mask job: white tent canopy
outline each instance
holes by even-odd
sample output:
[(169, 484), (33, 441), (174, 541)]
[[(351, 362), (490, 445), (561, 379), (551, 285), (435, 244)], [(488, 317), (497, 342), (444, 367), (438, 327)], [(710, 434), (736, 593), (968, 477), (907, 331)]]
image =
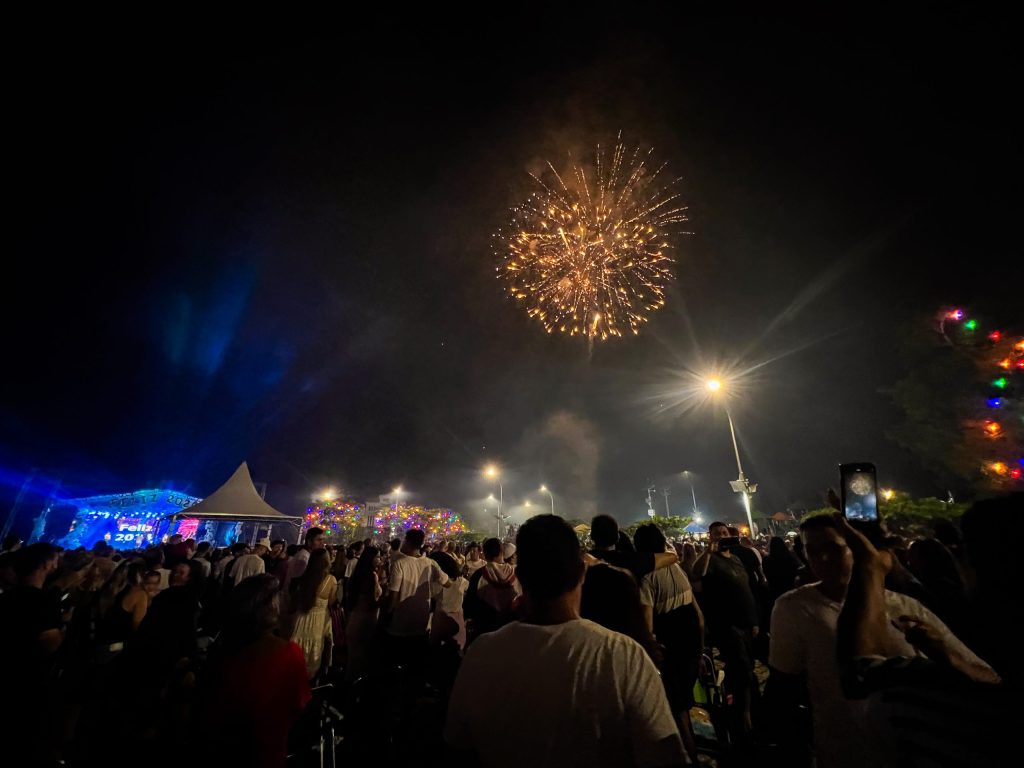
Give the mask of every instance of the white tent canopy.
[(203, 520), (220, 520), (240, 522), (287, 522), (293, 524), (302, 517), (284, 515), (272, 507), (259, 495), (253, 483), (246, 463), (244, 461), (233, 474), (221, 487), (198, 503), (192, 506), (175, 513), (173, 517), (178, 518), (182, 517)]

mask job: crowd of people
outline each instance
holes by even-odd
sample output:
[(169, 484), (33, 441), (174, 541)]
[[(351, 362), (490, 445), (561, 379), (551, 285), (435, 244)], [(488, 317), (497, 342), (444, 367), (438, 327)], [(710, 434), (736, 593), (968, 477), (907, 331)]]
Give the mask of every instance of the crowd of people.
[[(1013, 642), (1022, 602), (1012, 593), (1014, 553), (1009, 528), (1024, 509), (1021, 494), (976, 504), (957, 527), (940, 525), (934, 536), (907, 542), (876, 524), (854, 524), (836, 514), (807, 517), (795, 538), (750, 539), (724, 523), (711, 523), (707, 541), (669, 541), (655, 524), (641, 526), (630, 539), (607, 514), (593, 518), (587, 543), (560, 517), (542, 514), (523, 523), (513, 541), (430, 542), (415, 528), (394, 541), (363, 540), (332, 547), (321, 528), (308, 528), (301, 546), (267, 539), (222, 549), (176, 536), (144, 551), (116, 552), (102, 541), (88, 551), (6, 541), (0, 559), (0, 650), (5, 660), (4, 728), (14, 765), (95, 765), (125, 754), (145, 755), (146, 764), (179, 765), (196, 755), (243, 766), (302, 765), (326, 705), (343, 715), (341, 758), (508, 765), (667, 766), (696, 764), (709, 752), (721, 763), (837, 766), (1003, 764), (996, 736), (1019, 708), (1020, 662)], [(721, 683), (722, 697), (714, 748), (695, 734), (690, 715), (697, 695)]]

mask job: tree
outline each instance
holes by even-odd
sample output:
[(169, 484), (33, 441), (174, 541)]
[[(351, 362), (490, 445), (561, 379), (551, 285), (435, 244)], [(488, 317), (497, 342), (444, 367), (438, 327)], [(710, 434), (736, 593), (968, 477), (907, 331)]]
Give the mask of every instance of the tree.
[(637, 529), (642, 525), (650, 524), (651, 523), (658, 527), (667, 538), (677, 538), (683, 535), (686, 527), (692, 522), (692, 517), (678, 516), (673, 515), (668, 517), (658, 516), (650, 517), (636, 521), (622, 529), (631, 539), (635, 534)]
[[(966, 503), (954, 503), (932, 497), (913, 499), (907, 494), (894, 492), (890, 499), (879, 498), (879, 516), (886, 528), (891, 532), (916, 537), (931, 536), (936, 523), (944, 521), (952, 522), (958, 520), (970, 505)], [(801, 518), (801, 522), (811, 517), (822, 515), (834, 515), (837, 511), (830, 506), (805, 512)]]
[(1024, 338), (981, 318), (975, 318), (960, 308), (945, 308), (929, 323), (919, 323), (904, 339), (904, 356), (909, 372), (886, 392), (903, 413), (903, 420), (890, 429), (888, 435), (917, 456), (928, 469), (950, 487), (977, 492), (1005, 491), (1024, 487), (1024, 409), (1020, 400), (1024, 393)]

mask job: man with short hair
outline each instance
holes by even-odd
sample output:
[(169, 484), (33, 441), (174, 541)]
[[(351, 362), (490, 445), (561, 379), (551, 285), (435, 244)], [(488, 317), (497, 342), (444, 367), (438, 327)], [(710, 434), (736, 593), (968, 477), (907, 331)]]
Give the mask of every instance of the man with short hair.
[(481, 556), (481, 546), (474, 542), (469, 545), (466, 558), (464, 565), (464, 576), (469, 579), (477, 570), (485, 565), (486, 561)]
[(196, 547), (194, 556), (192, 557), (192, 561), (198, 563), (202, 571), (202, 575), (204, 580), (210, 577), (212, 565), (209, 559), (211, 549), (211, 545), (209, 541), (201, 541)]
[(678, 557), (674, 552), (652, 553), (640, 553), (633, 551), (625, 551), (618, 547), (620, 532), (615, 518), (602, 514), (594, 517), (591, 522), (591, 537), (594, 547), (589, 554), (614, 566), (630, 571), (638, 583), (648, 574), (656, 570), (669, 567), (678, 561)]
[(436, 586), (448, 587), (451, 582), (435, 560), (422, 556), (424, 532), (418, 529), (411, 529), (406, 532), (401, 549), (390, 565), (388, 590), (383, 609), (385, 628), (392, 654), (415, 680), (421, 678), (426, 664), (427, 636), (432, 589)]
[(517, 600), (522, 593), (522, 589), (517, 579), (515, 567), (506, 563), (504, 556), (505, 547), (498, 538), (488, 538), (483, 544), (485, 564), (475, 572), (469, 581), (464, 605), (467, 618), (472, 619), (474, 636), (495, 630), (512, 620)]
[[(799, 527), (811, 571), (819, 581), (788, 591), (776, 600), (771, 619), (770, 665), (773, 689), (784, 699), (795, 700), (794, 693), (805, 687), (810, 698), (814, 743), (818, 765), (827, 768), (885, 763), (885, 754), (876, 750), (862, 706), (843, 695), (837, 658), (837, 626), (852, 577), (854, 560), (846, 535), (831, 514), (806, 518)], [(922, 622), (932, 628), (944, 647), (950, 649), (979, 669), (988, 669), (986, 665), (961, 643), (937, 617), (911, 596), (884, 590), (885, 610), (888, 616), (887, 640), (896, 655), (913, 657), (917, 654), (895, 623)], [(779, 717), (779, 723), (791, 722), (791, 718)]]
[(279, 539), (271, 541), (270, 551), (263, 556), (265, 567), (265, 573), (273, 574), (276, 567), (282, 559), (284, 559), (287, 546), (287, 542), (283, 539)]
[[(481, 766), (557, 766), (564, 765), (664, 767), (689, 764), (655, 667), (641, 646), (630, 638), (580, 618), (580, 601), (585, 565), (576, 534), (561, 517), (542, 514), (527, 521), (517, 533), (518, 575), (524, 590), (525, 618), (477, 639), (462, 663), (450, 700), (444, 734), (447, 744), (471, 753)], [(480, 690), (496, 692), (481, 703)]]
[(270, 549), (270, 541), (268, 537), (259, 541), (251, 553), (242, 555), (234, 565), (231, 572), (231, 582), (236, 585), (248, 577), (265, 573), (265, 563), (263, 557)]

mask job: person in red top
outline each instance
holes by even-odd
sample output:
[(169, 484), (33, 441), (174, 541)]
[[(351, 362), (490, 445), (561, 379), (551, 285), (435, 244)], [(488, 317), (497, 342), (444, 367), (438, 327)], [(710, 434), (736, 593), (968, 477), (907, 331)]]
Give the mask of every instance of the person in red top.
[(216, 751), (206, 754), (230, 754), (235, 762), (248, 768), (281, 768), (286, 762), (289, 731), (311, 699), (303, 651), (297, 644), (277, 637), (272, 633), (280, 621), (279, 584), (275, 577), (265, 574), (248, 578), (232, 590), (228, 603), (223, 633), (211, 656), (201, 704), (204, 743)]

